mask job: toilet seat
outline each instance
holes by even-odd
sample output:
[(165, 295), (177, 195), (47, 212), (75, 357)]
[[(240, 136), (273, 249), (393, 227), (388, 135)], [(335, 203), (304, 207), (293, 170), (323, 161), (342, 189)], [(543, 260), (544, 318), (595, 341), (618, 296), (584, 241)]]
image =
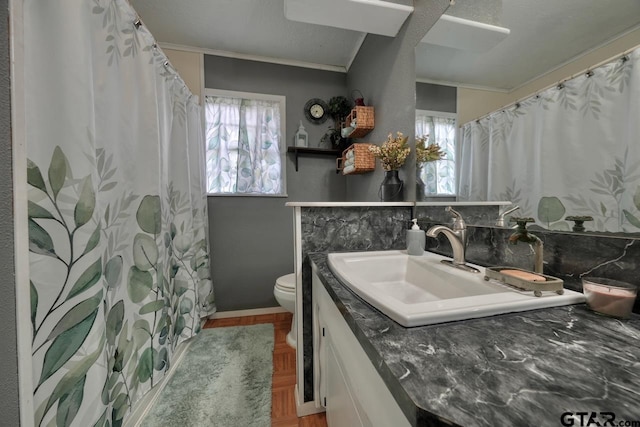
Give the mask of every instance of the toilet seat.
[(294, 293), (296, 288), (295, 277), (295, 273), (291, 273), (280, 277), (276, 279), (276, 283), (275, 287), (280, 290), (284, 292), (289, 292)]

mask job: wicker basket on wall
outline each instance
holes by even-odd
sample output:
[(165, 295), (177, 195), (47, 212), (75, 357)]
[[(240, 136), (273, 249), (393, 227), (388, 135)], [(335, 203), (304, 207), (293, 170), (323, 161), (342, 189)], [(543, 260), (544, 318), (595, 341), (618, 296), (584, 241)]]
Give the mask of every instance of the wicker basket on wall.
[(345, 120), (344, 125), (346, 127), (350, 126), (351, 122), (355, 120), (356, 125), (353, 131), (348, 136), (348, 138), (361, 138), (373, 130), (375, 125), (375, 120), (374, 107), (368, 106), (355, 106)]
[[(353, 144), (343, 151), (341, 158), (336, 159), (337, 169), (342, 172), (343, 175), (360, 174), (374, 171), (376, 166), (375, 158), (369, 149), (372, 144), (366, 143), (356, 143)], [(345, 166), (345, 165), (350, 157), (353, 152), (353, 165)]]

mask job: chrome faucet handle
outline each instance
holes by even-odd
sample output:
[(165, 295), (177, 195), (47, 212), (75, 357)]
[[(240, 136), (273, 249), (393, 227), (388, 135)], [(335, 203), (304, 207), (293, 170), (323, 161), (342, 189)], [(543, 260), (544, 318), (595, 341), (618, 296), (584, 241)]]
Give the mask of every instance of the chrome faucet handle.
[(455, 210), (450, 206), (448, 206), (445, 210), (445, 211), (450, 213), (453, 217), (454, 218), (453, 223), (453, 230), (456, 231), (465, 230), (466, 228), (466, 224), (461, 214)]
[(496, 221), (496, 226), (500, 227), (504, 227), (505, 225), (505, 216), (511, 213), (520, 208), (518, 205), (515, 206), (501, 213), (499, 213), (499, 217)]

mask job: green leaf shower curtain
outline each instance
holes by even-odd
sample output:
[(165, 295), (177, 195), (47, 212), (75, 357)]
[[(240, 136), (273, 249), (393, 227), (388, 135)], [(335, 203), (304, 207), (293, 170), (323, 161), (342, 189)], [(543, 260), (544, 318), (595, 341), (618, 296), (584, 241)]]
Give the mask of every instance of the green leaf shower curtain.
[(588, 215), (594, 217), (594, 222), (585, 223), (586, 229), (616, 232), (640, 232), (640, 97), (640, 48), (631, 53), (531, 97), (516, 105), (494, 113), (483, 119), (465, 124), (462, 128), (459, 197), (463, 200), (509, 200), (520, 206), (519, 216), (534, 216), (538, 225), (557, 230), (570, 230), (573, 223), (566, 221), (565, 216)]
[(143, 395), (161, 380), (170, 366), (177, 346), (200, 331), (200, 318), (216, 311), (209, 271), (202, 123), (200, 108), (126, 0), (101, 0), (43, 1), (27, 0), (24, 4), (26, 137), (28, 154), (28, 196), (34, 409), (36, 426), (120, 426)]
[(210, 96), (205, 96), (205, 103), (207, 152), (206, 150), (207, 189), (210, 193), (282, 194), (284, 187), (281, 172), (280, 139), (281, 141), (280, 128), (281, 120), (279, 102), (275, 101), (245, 99)]

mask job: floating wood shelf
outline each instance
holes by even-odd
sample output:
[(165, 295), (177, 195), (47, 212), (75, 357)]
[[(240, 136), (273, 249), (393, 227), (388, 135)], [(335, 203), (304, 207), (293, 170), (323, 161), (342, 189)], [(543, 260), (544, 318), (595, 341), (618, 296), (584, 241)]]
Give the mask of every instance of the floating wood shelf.
[(307, 147), (301, 147), (289, 146), (287, 149), (288, 152), (295, 154), (295, 168), (298, 172), (298, 159), (299, 155), (320, 155), (338, 157), (342, 155), (342, 151), (337, 149), (317, 148)]

